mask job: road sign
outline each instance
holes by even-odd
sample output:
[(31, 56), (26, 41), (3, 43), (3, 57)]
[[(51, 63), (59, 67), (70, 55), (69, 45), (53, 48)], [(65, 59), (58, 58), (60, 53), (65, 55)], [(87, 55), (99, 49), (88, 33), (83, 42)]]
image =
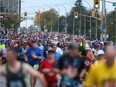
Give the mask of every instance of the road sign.
[(113, 2), (113, 6), (116, 6), (116, 2)]
[(22, 19), (24, 20), (33, 20), (33, 17), (26, 17), (24, 18)]
[(5, 17), (2, 15), (0, 15), (0, 19), (3, 19)]

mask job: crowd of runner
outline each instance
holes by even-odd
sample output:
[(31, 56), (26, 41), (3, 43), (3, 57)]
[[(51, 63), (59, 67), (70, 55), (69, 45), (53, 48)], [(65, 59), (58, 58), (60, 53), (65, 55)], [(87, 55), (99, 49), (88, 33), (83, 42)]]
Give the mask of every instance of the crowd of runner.
[(115, 60), (116, 56), (116, 48), (114, 45), (114, 43), (108, 40), (104, 42), (98, 39), (92, 39), (80, 36), (73, 36), (69, 34), (64, 34), (62, 33), (58, 34), (49, 32), (45, 32), (34, 30), (23, 30), (19, 32), (13, 34), (7, 33), (9, 34), (1, 34), (0, 37), (0, 75), (4, 75), (6, 78), (7, 82), (6, 87), (26, 87), (26, 76), (31, 73), (30, 82), (31, 87), (35, 87), (36, 81), (36, 79), (39, 79), (42, 83), (44, 87), (79, 87), (79, 85), (82, 85), (86, 87), (94, 87), (92, 86), (101, 87), (116, 87), (116, 64)]

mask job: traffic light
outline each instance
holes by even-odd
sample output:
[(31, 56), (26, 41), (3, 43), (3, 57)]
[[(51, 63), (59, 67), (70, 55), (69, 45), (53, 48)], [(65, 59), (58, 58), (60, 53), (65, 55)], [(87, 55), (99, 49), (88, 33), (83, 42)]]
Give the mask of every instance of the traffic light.
[(95, 12), (96, 11), (92, 10), (92, 17), (95, 17)]
[(26, 13), (25, 11), (24, 16), (27, 17), (27, 12)]
[(75, 12), (74, 14), (75, 18), (78, 18), (78, 12)]
[(100, 0), (94, 0), (94, 7), (95, 9), (99, 9), (100, 7)]
[(99, 14), (100, 19), (102, 20), (103, 18), (103, 13), (101, 11)]

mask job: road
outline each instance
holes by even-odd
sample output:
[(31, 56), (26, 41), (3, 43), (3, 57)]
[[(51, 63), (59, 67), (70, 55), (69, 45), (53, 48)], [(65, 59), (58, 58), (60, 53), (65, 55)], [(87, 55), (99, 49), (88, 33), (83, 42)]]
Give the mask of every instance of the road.
[[(2, 76), (0, 76), (0, 87), (6, 87), (5, 84), (6, 86), (6, 82), (4, 77)], [(42, 87), (41, 83), (39, 82), (41, 81), (37, 81), (36, 86), (34, 87)], [(30, 87), (29, 79), (28, 79), (28, 86), (26, 87)], [(29, 76), (28, 76), (28, 78), (31, 78)]]

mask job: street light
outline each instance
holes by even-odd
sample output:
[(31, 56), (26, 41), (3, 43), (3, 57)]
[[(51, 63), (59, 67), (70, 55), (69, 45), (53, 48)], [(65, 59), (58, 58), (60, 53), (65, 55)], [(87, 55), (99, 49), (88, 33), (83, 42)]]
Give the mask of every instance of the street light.
[(66, 5), (60, 4), (56, 4), (61, 6), (65, 9), (66, 15), (65, 20), (66, 18), (65, 25), (65, 33), (67, 33), (68, 21), (68, 17), (67, 19), (68, 15), (68, 12), (65, 6)]
[(58, 32), (59, 34), (60, 24), (60, 7), (59, 9), (58, 5), (50, 3), (58, 9), (59, 16), (58, 17)]
[[(115, 12), (115, 33), (114, 34), (116, 35), (116, 6), (114, 10)], [(115, 44), (116, 42), (116, 37), (115, 38)]]
[[(73, 35), (74, 37), (75, 29), (75, 16), (73, 14)], [(73, 13), (74, 11), (74, 6), (72, 4), (66, 3), (62, 3), (73, 7)]]
[[(86, 16), (84, 16), (84, 36), (86, 36)], [(83, 0), (88, 4), (89, 8), (90, 10), (91, 8), (91, 7), (89, 3), (87, 2), (89, 1)], [(90, 31), (91, 31), (91, 16), (90, 18)], [(92, 32), (90, 32), (90, 38), (91, 36), (91, 34)], [(85, 14), (86, 14), (86, 13), (85, 12)]]

